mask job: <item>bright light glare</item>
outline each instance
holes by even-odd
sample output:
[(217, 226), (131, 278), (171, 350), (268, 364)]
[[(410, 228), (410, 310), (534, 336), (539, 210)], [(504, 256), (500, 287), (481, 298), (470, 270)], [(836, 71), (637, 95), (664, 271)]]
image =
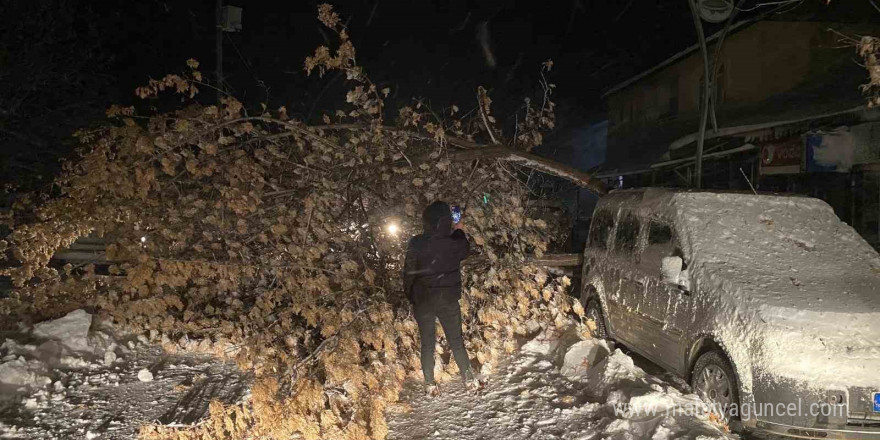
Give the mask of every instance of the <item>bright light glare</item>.
[(389, 223), (386, 227), (388, 233), (392, 235), (396, 235), (399, 231), (399, 226), (395, 223)]
[(142, 236), (140, 241), (143, 243), (145, 243), (147, 240), (148, 239), (144, 236)]

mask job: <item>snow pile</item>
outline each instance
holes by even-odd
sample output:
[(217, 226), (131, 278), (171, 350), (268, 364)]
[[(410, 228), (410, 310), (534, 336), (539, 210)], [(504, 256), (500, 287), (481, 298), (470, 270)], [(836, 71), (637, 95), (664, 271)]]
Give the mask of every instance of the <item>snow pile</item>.
[[(19, 388), (24, 387), (43, 387), (53, 382), (49, 378), (41, 375), (44, 365), (37, 360), (27, 360), (22, 356), (18, 356), (11, 354), (3, 357), (3, 363), (0, 363), (0, 384), (12, 386)], [(0, 349), (5, 349), (9, 348), (11, 344), (7, 341)]]
[(560, 334), (553, 329), (544, 329), (535, 337), (522, 346), (521, 350), (526, 353), (549, 356), (558, 350), (559, 346), (563, 344), (565, 339), (573, 337), (572, 335), (566, 334)]
[(80, 351), (90, 351), (88, 336), (92, 321), (92, 316), (83, 310), (78, 309), (61, 318), (36, 324), (33, 329), (32, 334), (37, 337), (59, 341), (66, 347), (71, 350)]
[(565, 354), (560, 373), (568, 377), (575, 377), (584, 375), (591, 368), (607, 357), (610, 351), (608, 344), (605, 340), (591, 339), (578, 342), (571, 346)]
[(142, 382), (150, 382), (152, 381), (154, 377), (152, 373), (147, 369), (140, 369), (137, 375), (138, 379)]
[(0, 347), (0, 405), (3, 419), (0, 423), (0, 437), (48, 437), (53, 436), (39, 430), (33, 431), (33, 426), (40, 423), (40, 414), (60, 407), (82, 388), (91, 388), (100, 381), (118, 387), (118, 375), (102, 371), (116, 363), (120, 356), (130, 352), (128, 348), (119, 346), (109, 327), (93, 322), (92, 315), (82, 310), (76, 310), (61, 318), (36, 324), (31, 330), (25, 328), (23, 332), (5, 340)]
[[(725, 439), (734, 438), (720, 426), (710, 420), (704, 404), (694, 394), (684, 394), (673, 385), (646, 373), (619, 349), (612, 350), (606, 341), (587, 340), (571, 343), (543, 332), (522, 347), (520, 352), (501, 366), (499, 372), (488, 377), (489, 382), (482, 395), (468, 394), (457, 382), (445, 386), (439, 398), (428, 399), (423, 396), (418, 383), (412, 383), (409, 389), (411, 403), (398, 405), (389, 410), (390, 439), (428, 438), (433, 439), (529, 440), (546, 438), (588, 440), (601, 438), (627, 440)], [(562, 352), (561, 361), (555, 355)]]
[(542, 329), (539, 327), (534, 331), (539, 333), (521, 347), (521, 352), (544, 357), (557, 364), (563, 363), (568, 350), (572, 345), (584, 338), (582, 332), (586, 331), (583, 327), (579, 327), (575, 325), (570, 325), (565, 330), (561, 331), (555, 328), (550, 328)]
[(83, 310), (76, 310), (61, 318), (36, 324), (31, 332), (20, 335), (18, 340), (6, 339), (0, 347), (0, 388), (3, 392), (2, 400), (14, 400), (22, 395), (28, 396), (22, 399), (31, 406), (39, 404), (45, 406), (49, 400), (58, 400), (64, 397), (64, 385), (59, 381), (60, 377), (59, 373), (66, 370), (88, 369), (112, 364), (117, 358), (117, 348), (112, 335), (102, 331), (96, 331), (90, 335), (92, 316)]
[(117, 334), (113, 327), (96, 319), (83, 310), (76, 310), (61, 318), (36, 324), (32, 329), (23, 328), (21, 332), (11, 335), (0, 345), (0, 438), (75, 438), (134, 439), (141, 424), (154, 422), (184, 424), (195, 423), (206, 414), (211, 400), (216, 399), (228, 403), (239, 401), (249, 387), (242, 380), (245, 376), (233, 366), (203, 356), (168, 354), (142, 336)]

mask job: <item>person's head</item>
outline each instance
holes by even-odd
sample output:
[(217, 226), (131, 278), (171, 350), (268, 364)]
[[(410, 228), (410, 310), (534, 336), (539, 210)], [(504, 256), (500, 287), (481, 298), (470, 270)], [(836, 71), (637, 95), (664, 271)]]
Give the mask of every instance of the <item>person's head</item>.
[(452, 218), (450, 206), (446, 203), (442, 201), (436, 201), (425, 208), (422, 216), (424, 232), (429, 235), (447, 235), (451, 234), (452, 226)]

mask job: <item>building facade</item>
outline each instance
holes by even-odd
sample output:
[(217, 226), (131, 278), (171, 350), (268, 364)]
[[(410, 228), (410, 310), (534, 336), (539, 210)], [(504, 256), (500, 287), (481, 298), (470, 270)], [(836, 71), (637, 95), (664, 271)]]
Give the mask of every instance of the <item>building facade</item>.
[[(868, 81), (867, 74), (847, 36), (880, 35), (880, 26), (814, 21), (772, 21), (741, 21), (730, 28), (719, 51), (710, 96), (712, 103), (704, 145), (702, 186), (711, 189), (786, 192), (810, 195), (826, 200), (843, 220), (851, 224), (876, 248), (880, 244), (880, 110), (868, 108), (859, 86)], [(604, 95), (609, 119), (606, 163), (593, 171), (614, 187), (667, 186), (695, 187), (695, 159), (703, 86), (703, 58), (698, 46), (692, 46), (652, 68), (612, 88)], [(708, 37), (708, 53), (714, 57), (719, 34)]]

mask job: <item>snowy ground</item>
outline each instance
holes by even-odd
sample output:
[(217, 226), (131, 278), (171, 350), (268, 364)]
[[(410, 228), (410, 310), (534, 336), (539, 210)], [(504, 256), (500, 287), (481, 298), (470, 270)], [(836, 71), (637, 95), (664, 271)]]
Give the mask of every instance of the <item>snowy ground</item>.
[(596, 341), (567, 342), (543, 333), (526, 345), (488, 377), (489, 383), (480, 395), (468, 394), (459, 383), (445, 385), (442, 396), (431, 399), (424, 397), (420, 384), (410, 383), (401, 403), (389, 413), (390, 440), (448, 439), (463, 440), (617, 439), (624, 440), (719, 439), (737, 438), (729, 434), (704, 411), (705, 407), (695, 395), (682, 393), (683, 386), (649, 374), (634, 364), (633, 359), (619, 350)]
[[(664, 440), (682, 439), (719, 440), (731, 438), (718, 423), (712, 421), (697, 397), (687, 393), (685, 384), (651, 375), (635, 365), (632, 358), (602, 341), (580, 339), (573, 330), (561, 335), (545, 332), (532, 339), (488, 376), (488, 386), (478, 395), (467, 393), (459, 383), (444, 384), (440, 398), (426, 399), (419, 383), (409, 383), (400, 403), (389, 409), (390, 440), (452, 439), (457, 440), (577, 439)], [(134, 439), (141, 424), (186, 425), (196, 423), (205, 415), (211, 399), (232, 403), (247, 396), (248, 378), (233, 366), (207, 357), (168, 354), (142, 337), (117, 335), (113, 328), (94, 321), (86, 312), (76, 311), (66, 317), (9, 335), (1, 335), (0, 356), (0, 438), (53, 439)]]
[(236, 367), (205, 356), (168, 354), (142, 337), (116, 334), (112, 327), (93, 321), (91, 316), (80, 310), (58, 320), (38, 324), (32, 329), (0, 336), (0, 398), (0, 438), (53, 439), (134, 439), (141, 424), (150, 423), (186, 425), (195, 423), (205, 415), (211, 399), (233, 403), (244, 396), (249, 386), (247, 378)]

